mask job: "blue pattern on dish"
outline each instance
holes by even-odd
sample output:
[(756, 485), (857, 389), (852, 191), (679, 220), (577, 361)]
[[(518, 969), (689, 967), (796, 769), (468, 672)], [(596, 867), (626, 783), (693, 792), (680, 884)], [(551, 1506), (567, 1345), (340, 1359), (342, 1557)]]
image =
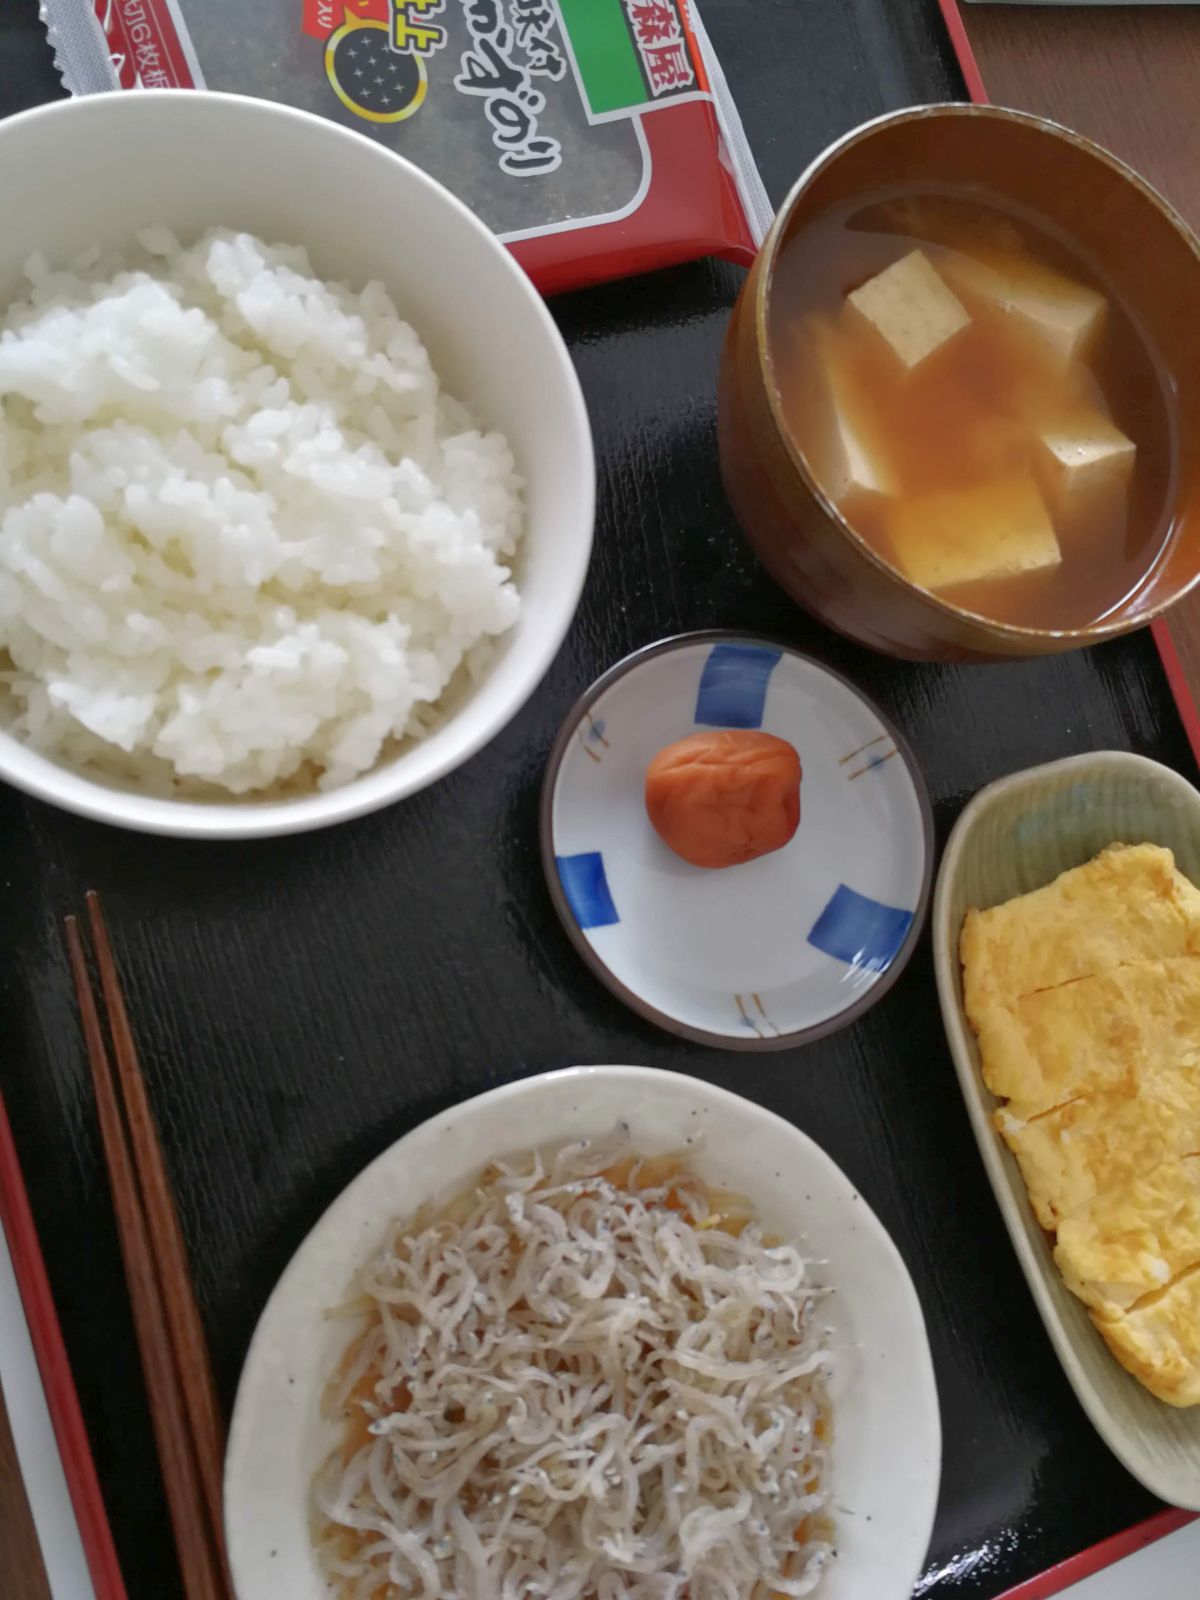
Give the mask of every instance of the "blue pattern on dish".
[(894, 744), (889, 749), (870, 756), (866, 754), (880, 745), (890, 742), (890, 735), (881, 733), (849, 753), (839, 758), (838, 765), (844, 767), (857, 763), (847, 774), (848, 780), (853, 781), (868, 772), (882, 766), (899, 753)]
[(897, 749), (894, 747), (886, 753), (875, 757), (870, 760), (862, 767), (848, 775), (851, 781), (874, 769), (881, 767), (898, 754)]
[(620, 920), (608, 886), (602, 854), (597, 851), (566, 856), (557, 855), (555, 859), (562, 889), (578, 925), (582, 930), (617, 924)]
[(855, 968), (879, 972), (889, 966), (903, 944), (913, 920), (913, 912), (889, 906), (863, 895), (841, 883), (830, 899), (808, 935), (808, 942), (825, 953)]
[(781, 1031), (767, 1014), (762, 997), (754, 991), (748, 998), (740, 993), (734, 995), (741, 1025), (761, 1039), (768, 1036), (754, 1015), (754, 1010), (773, 1035), (782, 1037)]
[(757, 644), (719, 643), (714, 645), (705, 662), (698, 691), (694, 719), (700, 725), (758, 730), (762, 725), (766, 695), (771, 675), (782, 654), (780, 650)]

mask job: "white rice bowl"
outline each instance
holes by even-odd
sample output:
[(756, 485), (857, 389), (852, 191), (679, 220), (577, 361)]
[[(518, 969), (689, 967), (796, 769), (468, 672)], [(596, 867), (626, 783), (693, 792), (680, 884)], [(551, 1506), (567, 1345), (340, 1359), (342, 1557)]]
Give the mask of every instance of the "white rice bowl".
[(483, 430), (440, 386), (421, 341), (377, 282), (359, 291), (315, 278), (304, 250), (214, 230), (186, 250), (166, 228), (140, 232), (137, 253), (120, 260), (89, 254), (56, 271), (37, 255), (27, 263), (28, 297), (9, 308), (0, 343), (0, 718), (8, 731), (52, 760), (161, 796), (227, 796), (337, 788), (372, 768), (386, 751), (429, 730), (462, 685), (485, 674), (495, 639), (515, 624), (520, 604), (510, 569), (525, 523), (521, 482), (504, 436)]

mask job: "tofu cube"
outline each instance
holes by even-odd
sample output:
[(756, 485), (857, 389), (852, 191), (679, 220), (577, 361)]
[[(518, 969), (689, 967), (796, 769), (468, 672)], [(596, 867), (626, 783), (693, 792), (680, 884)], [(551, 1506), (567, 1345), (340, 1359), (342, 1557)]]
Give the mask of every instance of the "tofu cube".
[(979, 258), (956, 253), (947, 254), (938, 265), (947, 282), (968, 302), (1010, 316), (1064, 364), (1085, 357), (1102, 325), (1107, 306), (1101, 293), (1065, 278), (1022, 255), (992, 251)]
[(1035, 459), (1037, 474), (1045, 495), (1056, 515), (1060, 517), (1122, 499), (1135, 465), (1136, 445), (1100, 412), (1089, 407), (1045, 422), (1038, 429)]
[(914, 250), (849, 294), (846, 305), (880, 335), (907, 370), (912, 370), (970, 323), (970, 315), (943, 281), (922, 251)]
[(805, 436), (812, 469), (820, 486), (837, 505), (857, 494), (890, 495), (897, 493), (897, 481), (879, 441), (873, 435), (866, 396), (856, 392), (844, 339), (828, 323), (815, 319), (807, 327), (805, 358), (814, 378), (810, 390), (815, 410)]
[(937, 492), (898, 501), (887, 509), (886, 522), (896, 563), (907, 578), (929, 591), (957, 585), (1052, 569), (1061, 563), (1061, 554), (1050, 517), (1034, 479), (1019, 474), (966, 490)]

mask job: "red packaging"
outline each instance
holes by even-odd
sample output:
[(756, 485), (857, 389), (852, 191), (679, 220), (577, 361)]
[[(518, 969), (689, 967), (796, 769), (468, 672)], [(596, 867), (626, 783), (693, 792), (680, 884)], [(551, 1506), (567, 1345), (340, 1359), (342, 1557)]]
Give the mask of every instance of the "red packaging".
[(275, 99), (328, 117), (411, 159), (458, 194), (509, 246), (545, 293), (715, 254), (748, 264), (771, 218), (769, 206), (723, 76), (692, 0), (259, 0), (43, 0), (42, 8), (63, 80), (73, 94), (145, 87), (203, 87)]

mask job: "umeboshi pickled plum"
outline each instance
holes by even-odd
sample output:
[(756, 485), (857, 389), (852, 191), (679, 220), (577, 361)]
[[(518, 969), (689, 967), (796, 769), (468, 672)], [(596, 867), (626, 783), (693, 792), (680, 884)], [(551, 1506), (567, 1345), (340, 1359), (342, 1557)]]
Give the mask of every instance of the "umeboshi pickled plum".
[(785, 740), (759, 731), (715, 730), (693, 734), (666, 747), (655, 756), (646, 772), (645, 802), (650, 821), (665, 844), (690, 865), (715, 870), (743, 863), (784, 847), (793, 836), (799, 823), (801, 766), (796, 750)]

